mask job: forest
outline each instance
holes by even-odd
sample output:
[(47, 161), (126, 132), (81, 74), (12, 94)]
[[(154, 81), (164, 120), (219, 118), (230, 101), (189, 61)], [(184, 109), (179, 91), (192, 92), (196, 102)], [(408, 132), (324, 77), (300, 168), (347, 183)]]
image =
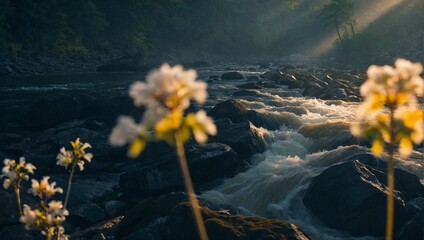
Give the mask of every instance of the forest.
[[(198, 52), (228, 56), (280, 57), (294, 53), (313, 55), (315, 45), (338, 30), (338, 41), (332, 43), (333, 54), (343, 61), (368, 64), (371, 62), (382, 61), (385, 49), (400, 41), (416, 36), (423, 24), (424, 2), (419, 0), (403, 1), (394, 1), (393, 7), (384, 12), (379, 12), (378, 7), (384, 1), (376, 0), (371, 4), (364, 0), (311, 1), (303, 0), (228, 0), (209, 1), (205, 0), (130, 0), (126, 1), (112, 0), (51, 0), (47, 1), (35, 0), (0, 0), (0, 52), (7, 55), (46, 56), (62, 56), (92, 52), (108, 53), (113, 52), (128, 54), (140, 53), (148, 57), (174, 51)], [(367, 14), (374, 17), (366, 17), (364, 8), (368, 8)], [(398, 48), (408, 48), (400, 44), (395, 44)], [(365, 18), (369, 18), (365, 24), (360, 24)], [(375, 5), (375, 11), (368, 6)]]

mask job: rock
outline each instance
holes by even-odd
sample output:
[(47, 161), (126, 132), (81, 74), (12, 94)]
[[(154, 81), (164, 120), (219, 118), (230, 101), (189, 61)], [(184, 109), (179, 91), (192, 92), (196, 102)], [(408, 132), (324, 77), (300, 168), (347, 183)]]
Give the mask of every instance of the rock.
[[(350, 158), (361, 158), (361, 161), (355, 160), (332, 166), (325, 170), (314, 179), (308, 188), (304, 197), (303, 201), (313, 214), (328, 226), (334, 228), (345, 231), (354, 236), (363, 236), (367, 235), (379, 237), (384, 235), (385, 231), (386, 199), (386, 194), (387, 190), (385, 185), (386, 174), (379, 169), (369, 165), (382, 166), (383, 165), (381, 160), (356, 156)], [(405, 201), (405, 196), (401, 191), (411, 191), (411, 189), (406, 190), (405, 186), (410, 185), (415, 186), (420, 185), (418, 178), (411, 177), (409, 173), (397, 168), (395, 182), (395, 223), (394, 227), (396, 234), (405, 222), (406, 218)], [(416, 192), (409, 192), (408, 194), (417, 195), (422, 194), (423, 187), (421, 184), (421, 189), (417, 189)], [(363, 162), (371, 164), (370, 165), (364, 164)]]
[(274, 81), (277, 81), (284, 75), (278, 70), (271, 70), (266, 72), (259, 77), (264, 78)]
[(299, 128), (299, 133), (308, 138), (314, 139), (314, 145), (312, 151), (332, 150), (340, 146), (346, 146), (356, 144), (359, 142), (351, 133), (349, 127), (349, 123), (338, 121), (334, 122), (330, 122), (316, 123), (311, 123), (305, 124)]
[(424, 239), (424, 209), (421, 209), (418, 213), (401, 228), (397, 239), (400, 240), (422, 239)]
[(120, 214), (122, 213), (126, 206), (125, 202), (121, 201), (111, 200), (104, 203), (104, 207), (105, 211), (109, 218), (110, 217), (116, 217)]
[(145, 56), (139, 55), (134, 55), (132, 56), (126, 56), (116, 59), (114, 59), (103, 65), (98, 66), (96, 70), (99, 72), (123, 72), (128, 71), (141, 72), (145, 72), (149, 70), (154, 67), (151, 65), (145, 64), (144, 57)]
[(422, 210), (424, 210), (424, 197), (417, 197), (407, 202), (406, 206), (406, 210), (407, 218), (410, 219), (411, 219), (416, 215)]
[[(200, 209), (204, 220), (209, 239), (214, 240), (235, 240), (244, 239), (249, 240), (272, 239), (281, 239), (306, 240), (310, 238), (295, 224), (284, 222), (279, 220), (256, 217), (240, 216), (230, 215), (214, 211), (206, 207), (202, 206)], [(195, 226), (190, 205), (187, 201), (177, 205), (170, 213), (166, 221), (166, 231), (167, 239), (180, 240), (195, 240), (199, 239)]]
[(209, 142), (217, 142), (224, 143), (228, 145), (237, 152), (238, 156), (245, 159), (249, 159), (253, 154), (258, 153), (265, 151), (265, 143), (261, 133), (259, 131), (252, 123), (248, 122), (233, 123), (227, 119), (228, 120), (223, 119), (215, 122), (218, 128), (218, 135), (211, 138)]
[(221, 75), (221, 79), (224, 80), (235, 80), (244, 79), (244, 77), (241, 73), (233, 71), (231, 72), (227, 72)]
[(209, 62), (203, 61), (194, 61), (191, 65), (191, 67), (196, 68), (200, 68), (211, 67), (211, 64)]
[(238, 88), (245, 89), (263, 89), (255, 83), (245, 83), (247, 84), (242, 84), (237, 86)]
[(10, 225), (19, 222), (19, 213), (18, 209), (16, 196), (13, 190), (8, 191), (3, 189), (3, 186), (0, 190), (0, 199), (2, 199), (2, 203), (0, 207), (0, 226), (6, 225)]
[(87, 119), (94, 114), (93, 109), (98, 109), (94, 98), (86, 95), (76, 94), (71, 96), (63, 94), (57, 94), (37, 99), (28, 105), (24, 112), (21, 123), (25, 128), (38, 130), (53, 127), (59, 124), (68, 121), (81, 118)]
[[(120, 180), (120, 187), (126, 199), (138, 199), (165, 193), (171, 191), (178, 191), (184, 189), (176, 154), (173, 153), (159, 157), (156, 154), (157, 163), (127, 172), (121, 175)], [(219, 143), (212, 143), (203, 145), (194, 145), (187, 148), (186, 153), (189, 167), (194, 186), (197, 188), (206, 187), (210, 187), (217, 181), (224, 178), (233, 176), (236, 172), (241, 163), (238, 159), (236, 153), (227, 145)]]
[(179, 203), (187, 201), (187, 197), (185, 193), (181, 192), (172, 192), (158, 197), (154, 197), (148, 198), (140, 202), (130, 209), (125, 213), (123, 221), (119, 225), (116, 232), (116, 238), (120, 239), (121, 238), (146, 227), (157, 219), (168, 216), (171, 210)]
[(259, 80), (259, 77), (257, 76), (247, 76), (246, 78), (249, 80)]
[(248, 108), (237, 100), (232, 99), (216, 104), (208, 113), (208, 115), (216, 119), (223, 118), (227, 118), (233, 121), (241, 116), (245, 113), (247, 112)]
[(266, 112), (260, 112), (253, 110), (249, 110), (234, 121), (237, 122), (249, 121), (257, 127), (262, 127), (271, 130), (278, 130), (282, 126), (286, 126), (290, 128), (296, 128), (296, 129), (302, 125), (301, 121), (298, 118), (295, 114), (284, 112), (277, 114)]
[(6, 65), (0, 64), (0, 76), (4, 76), (9, 75), (14, 73), (14, 70), (8, 65)]
[(12, 225), (4, 226), (4, 227), (0, 229), (0, 233), (1, 239), (10, 240), (29, 240), (33, 239), (30, 232), (25, 229), (23, 224), (19, 223), (20, 224)]
[(96, 204), (92, 203), (88, 203), (88, 204), (81, 205), (77, 207), (71, 208), (70, 209), (70, 214), (67, 218), (68, 223), (69, 223), (73, 226), (86, 227), (105, 220), (106, 219), (106, 215), (103, 209), (101, 208)]
[(236, 92), (231, 96), (258, 96), (262, 94), (259, 91), (255, 90), (241, 90)]

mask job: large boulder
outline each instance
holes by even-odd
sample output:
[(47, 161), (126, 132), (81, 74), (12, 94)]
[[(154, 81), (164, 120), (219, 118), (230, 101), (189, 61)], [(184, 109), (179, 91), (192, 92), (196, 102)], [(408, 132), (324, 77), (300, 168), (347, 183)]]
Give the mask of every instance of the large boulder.
[[(124, 195), (128, 199), (134, 199), (145, 198), (154, 195), (162, 194), (171, 191), (176, 191), (184, 189), (183, 181), (181, 176), (176, 154), (174, 152), (157, 159), (157, 163), (130, 171), (120, 176), (120, 187)], [(237, 157), (237, 155), (228, 145), (217, 143), (209, 143), (211, 144), (189, 146), (186, 150), (187, 159), (192, 179), (195, 187), (199, 188), (212, 187), (213, 183), (221, 179), (233, 176), (241, 164)]]
[(248, 108), (237, 100), (232, 99), (216, 104), (208, 113), (208, 115), (216, 119), (223, 118), (227, 118), (233, 121), (241, 116), (245, 113), (247, 112)]
[[(214, 240), (237, 240), (241, 239), (250, 240), (280, 239), (301, 240), (310, 239), (297, 225), (290, 223), (274, 219), (269, 219), (252, 216), (244, 216), (230, 215), (227, 213), (214, 211), (206, 207), (202, 206), (200, 210), (202, 214), (209, 239)], [(177, 205), (170, 213), (166, 220), (166, 239), (181, 240), (195, 240), (199, 239), (193, 218), (190, 203), (184, 202)]]
[(217, 136), (211, 137), (210, 141), (213, 142), (225, 143), (235, 150), (240, 158), (248, 159), (254, 154), (263, 152), (266, 148), (264, 140), (262, 135), (258, 129), (250, 122), (246, 122), (234, 123), (227, 119), (222, 119), (216, 122), (218, 132)]
[(24, 111), (21, 123), (25, 128), (38, 130), (53, 127), (61, 123), (75, 119), (83, 118), (86, 119), (94, 115), (93, 109), (97, 109), (97, 103), (95, 99), (87, 95), (77, 94), (73, 95), (59, 94), (55, 95), (51, 95), (37, 99), (30, 103)]
[[(385, 230), (386, 208), (387, 188), (385, 184), (386, 175), (383, 162), (375, 158), (357, 155), (350, 158), (355, 159), (362, 159), (362, 161), (354, 160), (349, 161), (330, 167), (314, 178), (307, 190), (303, 200), (305, 204), (311, 211), (311, 212), (329, 227), (345, 231), (354, 236), (384, 236)], [(399, 169), (397, 169), (395, 182), (395, 232), (398, 232), (400, 228), (405, 222), (407, 218), (405, 208), (405, 203), (408, 199), (408, 196), (415, 196), (423, 194), (423, 187), (416, 176)]]

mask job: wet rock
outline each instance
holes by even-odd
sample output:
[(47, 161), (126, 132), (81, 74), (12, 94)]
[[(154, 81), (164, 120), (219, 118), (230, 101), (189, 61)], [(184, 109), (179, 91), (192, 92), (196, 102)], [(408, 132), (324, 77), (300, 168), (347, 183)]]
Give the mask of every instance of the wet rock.
[(232, 99), (216, 104), (208, 113), (208, 115), (216, 119), (223, 118), (227, 118), (233, 121), (234, 120), (242, 115), (246, 112), (247, 112), (248, 108), (237, 100)]
[(346, 146), (356, 144), (358, 143), (358, 139), (355, 138), (351, 133), (349, 127), (349, 123), (343, 122), (329, 122), (305, 124), (299, 128), (299, 132), (303, 135), (308, 138), (314, 139), (314, 145), (312, 151), (332, 150), (340, 146)]
[[(259, 217), (236, 216), (214, 211), (206, 207), (201, 207), (201, 209), (209, 239), (214, 240), (233, 240), (244, 239), (248, 240), (269, 239), (281, 239), (306, 240), (310, 238), (298, 227), (294, 224), (273, 219), (267, 219)], [(189, 203), (185, 202), (177, 205), (170, 213), (166, 221), (166, 230), (167, 239), (182, 240), (199, 240), (193, 219), (191, 208)]]
[(247, 83), (245, 84), (239, 85), (236, 87), (243, 89), (261, 89), (263, 88), (259, 86), (255, 83)]
[[(178, 164), (178, 160), (175, 151), (169, 154), (160, 156), (156, 156), (157, 162), (152, 165), (139, 168), (128, 172), (121, 175), (120, 180), (120, 187), (126, 199), (140, 199), (151, 196), (162, 194), (171, 191), (176, 191), (183, 190), (183, 183)], [(197, 188), (210, 188), (220, 179), (233, 176), (236, 172), (241, 163), (238, 159), (236, 153), (227, 145), (219, 143), (212, 143), (203, 145), (194, 145), (187, 148), (186, 153), (189, 167), (193, 183)]]
[(211, 138), (209, 142), (217, 142), (224, 143), (228, 145), (237, 152), (238, 156), (246, 159), (250, 158), (253, 154), (258, 153), (265, 151), (265, 143), (261, 133), (252, 123), (248, 122), (233, 123), (227, 119), (223, 119), (216, 122), (218, 130), (218, 135)]
[(255, 90), (241, 90), (236, 92), (231, 96), (259, 96), (262, 94), (259, 91)]
[(116, 232), (116, 237), (119, 239), (132, 233), (136, 232), (140, 230), (146, 232), (144, 229), (151, 223), (155, 221), (156, 219), (168, 216), (171, 210), (179, 203), (187, 201), (187, 197), (185, 193), (181, 192), (172, 192), (158, 197), (154, 197), (148, 198), (140, 202), (126, 212), (123, 220), (119, 225)]
[[(357, 160), (353, 160), (330, 167), (314, 178), (314, 179), (308, 188), (303, 200), (305, 204), (311, 211), (317, 217), (329, 227), (345, 231), (355, 236), (384, 236), (385, 230), (387, 188), (385, 185), (386, 173), (375, 167), (373, 167)], [(418, 178), (402, 170), (396, 169), (395, 198), (395, 232), (398, 232), (400, 228), (405, 222), (406, 218), (405, 201), (405, 194), (401, 191), (412, 191), (404, 187), (408, 185), (416, 186), (420, 185)], [(364, 162), (380, 166), (384, 165), (379, 159), (364, 158)], [(418, 195), (422, 194), (422, 186), (414, 192), (408, 192), (408, 194)]]
[(94, 98), (86, 95), (78, 95), (76, 94), (72, 96), (62, 94), (58, 94), (37, 99), (28, 105), (28, 106), (24, 112), (21, 123), (24, 127), (37, 130), (49, 128), (68, 121), (81, 118), (88, 119), (93, 113), (93, 109), (98, 109)]
[(283, 74), (278, 70), (271, 70), (266, 72), (259, 77), (264, 78), (274, 81), (278, 81), (282, 76), (283, 78)]
[(247, 76), (246, 78), (249, 80), (259, 80), (259, 77), (257, 76)]
[(81, 205), (70, 209), (70, 214), (67, 218), (67, 220), (70, 224), (74, 226), (85, 227), (98, 223), (106, 219), (106, 215), (103, 209), (101, 208), (96, 204), (92, 203), (88, 203), (88, 204)]
[(244, 77), (241, 73), (233, 71), (231, 72), (227, 72), (221, 75), (221, 79), (226, 80), (235, 80), (244, 79)]
[(277, 114), (270, 113), (266, 112), (262, 113), (254, 110), (249, 110), (234, 121), (237, 122), (249, 121), (257, 127), (262, 127), (271, 130), (278, 130), (282, 126), (286, 126), (290, 128), (299, 128), (302, 124), (296, 115), (291, 113), (285, 112)]
[(120, 214), (122, 213), (126, 206), (125, 202), (121, 201), (112, 200), (105, 202), (104, 203), (104, 207), (105, 211), (109, 218), (110, 217), (116, 217)]
[(28, 240), (35, 239), (31, 236), (31, 232), (30, 232), (25, 229), (23, 224), (19, 223), (20, 224), (12, 225), (4, 226), (4, 227), (0, 229), (0, 233), (1, 239), (10, 240)]
[(423, 203), (419, 211), (401, 228), (397, 239), (402, 240), (419, 239), (423, 239), (424, 237), (424, 205)]

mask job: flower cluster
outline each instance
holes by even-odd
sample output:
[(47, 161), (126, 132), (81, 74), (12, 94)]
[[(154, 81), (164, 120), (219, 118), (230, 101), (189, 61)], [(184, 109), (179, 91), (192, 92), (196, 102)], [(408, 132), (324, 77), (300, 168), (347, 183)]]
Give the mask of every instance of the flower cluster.
[(32, 186), (28, 192), (39, 198), (41, 207), (40, 209), (31, 209), (31, 207), (25, 204), (22, 215), (20, 218), (20, 222), (24, 223), (27, 230), (39, 230), (48, 239), (53, 239), (53, 237), (64, 240), (69, 238), (64, 233), (64, 228), (61, 226), (63, 221), (65, 221), (66, 217), (69, 213), (64, 207), (61, 201), (51, 201), (47, 204), (48, 199), (57, 193), (63, 193), (62, 189), (56, 186), (56, 182), (49, 183), (50, 177), (46, 176), (40, 181), (32, 179)]
[(28, 174), (34, 174), (34, 169), (35, 171), (36, 167), (30, 163), (26, 163), (24, 157), (19, 158), (19, 163), (16, 163), (16, 161), (12, 159), (5, 159), (4, 162), (4, 166), (2, 170), (2, 175), (1, 173), (0, 178), (6, 178), (2, 186), (7, 190), (10, 186), (19, 187), (21, 180), (26, 180), (27, 182), (29, 178)]
[[(207, 135), (216, 135), (216, 128), (212, 119), (208, 117), (204, 111), (200, 111), (196, 113), (192, 113), (184, 118), (184, 112), (189, 106), (192, 99), (202, 105), (207, 99), (206, 82), (196, 81), (197, 73), (193, 70), (185, 70), (180, 66), (171, 67), (167, 64), (163, 64), (159, 70), (155, 70), (148, 74), (146, 78), (146, 82), (136, 82), (130, 88), (129, 95), (133, 98), (135, 106), (146, 106), (146, 110), (140, 123), (136, 123), (131, 117), (125, 116), (121, 116), (118, 120), (117, 126), (113, 130), (110, 137), (110, 144), (117, 146), (122, 146), (130, 142), (129, 156), (134, 157), (138, 156), (145, 147), (148, 141), (152, 139), (164, 140), (171, 145), (175, 144), (176, 135), (179, 134), (183, 141), (188, 140), (193, 132), (197, 142), (204, 143), (207, 139)], [(152, 131), (157, 134), (151, 134)]]
[(72, 166), (77, 165), (82, 172), (84, 168), (85, 161), (90, 162), (94, 156), (90, 153), (85, 152), (87, 148), (91, 148), (91, 145), (88, 143), (82, 143), (78, 137), (73, 143), (71, 140), (71, 144), (74, 150), (70, 151), (66, 150), (63, 146), (60, 150), (60, 152), (57, 156), (57, 165), (60, 165), (66, 168), (70, 165)]
[(49, 184), (48, 179), (49, 181), (50, 177), (46, 176), (39, 182), (38, 180), (32, 179), (32, 186), (29, 190), (28, 192), (32, 194), (34, 195), (32, 196), (37, 196), (41, 199), (47, 199), (53, 196), (54, 194), (59, 193), (63, 193), (63, 190), (59, 187), (56, 188), (56, 182), (53, 182)]
[(384, 143), (399, 143), (399, 151), (402, 155), (407, 156), (412, 152), (414, 143), (418, 144), (424, 139), (424, 131), (423, 112), (418, 105), (417, 96), (424, 96), (424, 81), (420, 76), (423, 70), (422, 64), (415, 63), (402, 59), (398, 59), (395, 63), (395, 67), (387, 66), (370, 66), (368, 70), (368, 80), (361, 86), (360, 91), (361, 95), (365, 98), (364, 102), (359, 106), (357, 113), (357, 120), (351, 127), (351, 131), (353, 135), (369, 138), (373, 139), (372, 150), (375, 154), (380, 155), (384, 150)]
[(65, 221), (66, 217), (70, 213), (65, 209), (64, 209), (61, 201), (51, 201), (47, 206), (43, 206), (42, 210), (37, 209), (33, 210), (28, 205), (24, 204), (23, 214), (20, 218), (20, 221), (24, 224), (27, 230), (38, 230), (48, 239), (53, 239), (54, 236), (59, 236), (59, 238), (57, 239), (66, 240), (69, 238), (64, 234), (64, 229), (61, 225), (63, 221)]

